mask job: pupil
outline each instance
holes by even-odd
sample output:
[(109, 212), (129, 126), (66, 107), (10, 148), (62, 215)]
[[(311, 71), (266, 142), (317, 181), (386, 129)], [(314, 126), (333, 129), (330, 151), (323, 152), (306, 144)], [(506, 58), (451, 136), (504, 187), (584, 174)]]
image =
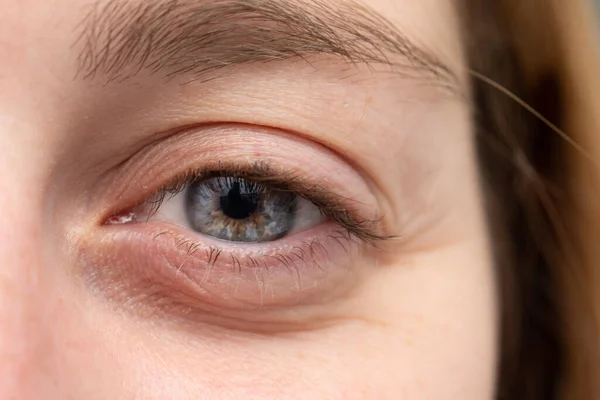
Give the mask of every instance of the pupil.
[(259, 200), (257, 194), (242, 193), (242, 189), (239, 182), (234, 182), (230, 190), (225, 194), (220, 196), (220, 206), (224, 214), (229, 218), (239, 220), (247, 218), (253, 214), (257, 209)]

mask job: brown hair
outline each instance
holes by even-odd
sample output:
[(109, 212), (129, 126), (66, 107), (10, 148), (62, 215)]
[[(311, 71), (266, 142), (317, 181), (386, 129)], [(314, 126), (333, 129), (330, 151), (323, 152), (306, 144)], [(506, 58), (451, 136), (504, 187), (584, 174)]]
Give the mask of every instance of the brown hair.
[[(573, 98), (581, 89), (571, 79), (577, 73), (567, 67), (575, 61), (569, 53), (573, 46), (565, 40), (566, 32), (573, 30), (563, 12), (567, 2), (532, 0), (527, 2), (462, 0), (463, 34), (473, 78), (471, 90), (474, 116), (477, 126), (477, 143), (496, 257), (501, 305), (501, 350), (497, 399), (599, 399), (593, 378), (598, 364), (593, 292), (592, 257), (584, 252), (586, 235), (581, 235), (582, 219), (598, 215), (598, 210), (581, 203), (580, 195), (583, 173), (587, 172), (586, 188), (597, 181), (597, 172), (592, 166), (593, 153), (582, 139), (598, 121), (576, 122), (588, 114), (573, 117)], [(597, 97), (587, 112), (600, 105)], [(583, 8), (570, 1), (568, 7)], [(571, 136), (563, 137), (561, 132), (569, 132)], [(589, 75), (598, 79), (598, 72)]]

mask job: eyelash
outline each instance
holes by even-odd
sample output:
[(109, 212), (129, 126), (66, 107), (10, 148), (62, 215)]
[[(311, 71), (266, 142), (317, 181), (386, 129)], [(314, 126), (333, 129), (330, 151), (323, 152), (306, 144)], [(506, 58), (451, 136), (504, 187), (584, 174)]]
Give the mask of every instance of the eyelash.
[[(129, 214), (134, 215), (140, 213), (144, 216), (146, 221), (155, 215), (165, 201), (184, 191), (191, 183), (216, 178), (232, 177), (241, 178), (258, 183), (259, 190), (266, 190), (273, 189), (293, 192), (316, 205), (324, 216), (336, 223), (351, 236), (371, 245), (375, 245), (379, 242), (389, 239), (390, 237), (376, 233), (380, 220), (370, 220), (358, 217), (358, 212), (351, 204), (357, 200), (342, 197), (318, 185), (308, 183), (303, 177), (291, 172), (274, 171), (269, 164), (260, 162), (244, 165), (219, 163), (217, 168), (206, 168), (192, 169), (177, 176), (152, 194), (144, 201), (138, 204)], [(107, 222), (119, 222), (118, 218), (113, 217)]]

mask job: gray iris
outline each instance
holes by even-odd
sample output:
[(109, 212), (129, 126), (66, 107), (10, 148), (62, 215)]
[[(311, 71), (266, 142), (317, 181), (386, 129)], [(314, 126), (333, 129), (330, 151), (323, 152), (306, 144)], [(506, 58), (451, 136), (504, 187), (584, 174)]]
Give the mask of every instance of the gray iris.
[(297, 201), (297, 197), (293, 192), (270, 189), (260, 183), (236, 177), (220, 177), (192, 183), (188, 188), (186, 195), (186, 211), (189, 223), (195, 231), (224, 240), (243, 242), (263, 242), (276, 240), (284, 236), (293, 228)]

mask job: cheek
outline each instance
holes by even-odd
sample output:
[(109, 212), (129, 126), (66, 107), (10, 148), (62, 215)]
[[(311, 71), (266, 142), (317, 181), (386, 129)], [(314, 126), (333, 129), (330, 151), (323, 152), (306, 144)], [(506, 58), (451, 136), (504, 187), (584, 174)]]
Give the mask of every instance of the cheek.
[(394, 398), (399, 388), (394, 378), (393, 363), (386, 365), (391, 337), (386, 333), (359, 324), (344, 325), (318, 335), (310, 334), (291, 337), (241, 337), (225, 334), (218, 338), (200, 334), (196, 337), (182, 340), (181, 335), (176, 338), (170, 333), (142, 334), (133, 326), (113, 326), (112, 335), (87, 333), (88, 341), (85, 347), (98, 349), (69, 358), (70, 368), (63, 369), (69, 376), (65, 384), (65, 393), (74, 393), (87, 399), (103, 399), (107, 398), (161, 400), (168, 398), (185, 400), (198, 399), (337, 399)]
[(340, 321), (326, 328), (310, 331), (281, 334), (253, 334), (201, 325), (186, 328), (132, 321), (86, 296), (78, 300), (78, 311), (68, 311), (58, 329), (65, 345), (60, 370), (66, 393), (76, 393), (80, 398), (93, 399), (111, 398), (160, 400), (168, 398), (185, 399), (360, 399), (479, 400), (492, 398), (495, 357), (495, 309), (492, 270), (481, 245), (455, 247), (414, 257), (393, 268), (387, 268), (366, 284), (364, 290), (338, 312)]
[(485, 232), (481, 231), (481, 239), (464, 239), (455, 244), (399, 256), (389, 260), (381, 260), (380, 267), (385, 271), (367, 284), (361, 300), (362, 305), (376, 320), (390, 335), (385, 364), (394, 369), (396, 375), (388, 373), (388, 379), (394, 379), (401, 393), (411, 393), (408, 399), (432, 399), (465, 400), (492, 399), (494, 390), (497, 341), (497, 312), (494, 274), (487, 247)]

